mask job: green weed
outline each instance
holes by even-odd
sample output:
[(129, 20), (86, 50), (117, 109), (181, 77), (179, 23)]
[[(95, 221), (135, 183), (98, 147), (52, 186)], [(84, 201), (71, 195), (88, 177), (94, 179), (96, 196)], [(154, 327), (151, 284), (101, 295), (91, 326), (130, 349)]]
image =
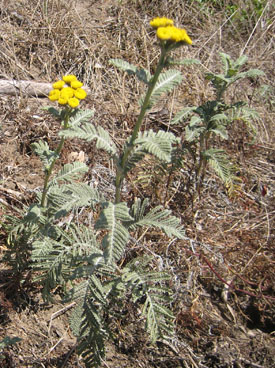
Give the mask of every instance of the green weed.
[[(34, 143), (32, 147), (43, 163), (44, 181), (42, 192), (37, 194), (36, 201), (25, 209), (22, 219), (14, 221), (9, 237), (9, 251), (6, 258), (19, 274), (31, 268), (34, 281), (43, 285), (43, 298), (49, 302), (54, 301), (53, 291), (58, 287), (65, 303), (75, 301), (75, 307), (70, 317), (71, 328), (78, 340), (78, 349), (87, 367), (99, 367), (105, 354), (106, 340), (115, 340), (116, 336), (114, 325), (121, 317), (121, 312), (131, 303), (140, 313), (140, 317), (152, 343), (170, 339), (174, 332), (174, 317), (171, 310), (172, 294), (169, 274), (158, 266), (153, 257), (149, 256), (126, 257), (126, 248), (133, 242), (138, 242), (139, 230), (152, 228), (163, 232), (168, 238), (185, 239), (185, 233), (179, 219), (172, 215), (171, 211), (159, 205), (153, 207), (148, 199), (137, 198), (132, 201), (123, 201), (123, 186), (129, 175), (148, 155), (165, 167), (171, 166), (177, 169), (177, 165), (187, 153), (191, 154), (195, 161), (195, 188), (198, 193), (203, 182), (207, 164), (211, 164), (230, 190), (234, 185), (234, 171), (229, 159), (221, 149), (212, 146), (212, 136), (228, 139), (227, 128), (233, 121), (249, 119), (254, 115), (243, 102), (225, 103), (225, 91), (234, 83), (243, 78), (253, 78), (263, 74), (258, 70), (240, 71), (247, 58), (243, 56), (234, 61), (227, 54), (221, 54), (224, 67), (223, 74), (208, 73), (206, 77), (212, 84), (217, 98), (200, 106), (187, 107), (179, 112), (172, 123), (177, 124), (191, 116), (186, 125), (184, 142), (172, 132), (161, 130), (144, 130), (144, 117), (165, 93), (170, 92), (182, 82), (182, 75), (174, 66), (199, 62), (195, 60), (174, 60), (170, 55), (174, 49), (193, 43), (186, 31), (173, 26), (173, 20), (165, 18), (155, 18), (150, 24), (156, 31), (160, 48), (160, 57), (154, 73), (119, 59), (111, 59), (110, 64), (131, 75), (135, 75), (144, 85), (145, 92), (139, 101), (140, 112), (133, 129), (121, 149), (103, 126), (92, 123), (94, 111), (78, 109), (78, 105), (87, 95), (74, 75), (64, 76), (61, 81), (54, 83), (48, 99), (58, 102), (59, 108), (49, 107), (45, 110), (60, 122), (59, 143), (53, 151), (45, 140)], [(115, 169), (113, 199), (107, 199), (103, 193), (84, 180), (89, 168), (83, 161), (66, 164), (55, 174), (54, 170), (66, 140), (75, 138), (96, 143), (96, 148), (103, 151)], [(84, 214), (85, 221), (78, 221), (79, 212)]]
[[(40, 141), (32, 145), (33, 150), (40, 158), (43, 165), (44, 177), (44, 184), (42, 192), (37, 194), (37, 199), (26, 211), (22, 219), (14, 223), (9, 238), (10, 250), (7, 255), (8, 260), (17, 273), (22, 273), (27, 268), (33, 268), (33, 280), (43, 285), (43, 296), (46, 301), (54, 301), (52, 290), (57, 287), (62, 288), (65, 303), (75, 301), (76, 305), (70, 319), (71, 329), (78, 339), (78, 353), (82, 355), (87, 367), (99, 367), (105, 354), (106, 340), (114, 338), (113, 322), (119, 318), (119, 310), (124, 309), (130, 302), (141, 311), (142, 319), (152, 342), (169, 338), (174, 332), (174, 317), (170, 309), (172, 291), (168, 284), (170, 277), (166, 270), (158, 269), (153, 258), (146, 256), (125, 260), (125, 251), (128, 244), (134, 240), (140, 228), (155, 228), (161, 230), (169, 237), (184, 239), (184, 230), (178, 219), (162, 206), (151, 207), (148, 199), (137, 199), (132, 203), (122, 202), (122, 189), (128, 173), (148, 154), (153, 156), (162, 162), (170, 162), (174, 144), (179, 140), (173, 133), (162, 131), (141, 131), (145, 115), (164, 93), (170, 91), (181, 82), (182, 78), (179, 71), (171, 69), (167, 70), (170, 52), (175, 48), (192, 43), (185, 30), (174, 27), (165, 27), (173, 21), (166, 18), (156, 18), (151, 24), (155, 28), (160, 41), (161, 55), (154, 75), (144, 69), (139, 69), (122, 60), (110, 60), (111, 64), (137, 76), (146, 86), (144, 95), (140, 101), (140, 113), (132, 132), (120, 151), (107, 130), (90, 122), (95, 111), (78, 109), (78, 104), (86, 95), (81, 82), (73, 75), (64, 76), (63, 79), (53, 84), (53, 89), (48, 96), (51, 101), (57, 101), (61, 108), (47, 107), (47, 111), (60, 121), (59, 143), (55, 150), (51, 150), (47, 142)], [(54, 175), (54, 168), (67, 139), (82, 139), (88, 142), (95, 141), (97, 148), (104, 151), (116, 168), (115, 182), (115, 191), (113, 201), (107, 200), (101, 192), (84, 181), (88, 166), (82, 162), (67, 163)], [(89, 225), (78, 222), (76, 215), (81, 211), (93, 215)]]
[(221, 58), (223, 65), (223, 72), (220, 74), (210, 73), (206, 73), (205, 78), (210, 81), (215, 93), (215, 99), (208, 101), (202, 105), (198, 106), (187, 107), (177, 113), (176, 117), (172, 120), (172, 124), (183, 122), (185, 126), (185, 137), (180, 149), (183, 156), (188, 153), (194, 162), (195, 180), (195, 192), (199, 194), (205, 175), (206, 169), (208, 164), (213, 168), (224, 183), (228, 190), (229, 194), (233, 194), (239, 180), (235, 175), (236, 169), (224, 151), (218, 147), (216, 142), (212, 139), (216, 136), (224, 140), (228, 139), (228, 129), (232, 123), (238, 123), (243, 122), (253, 130), (253, 119), (257, 118), (256, 112), (248, 106), (246, 102), (242, 101), (226, 102), (226, 91), (236, 82), (245, 78), (254, 78), (265, 74), (257, 69), (253, 69), (246, 71), (241, 71), (247, 60), (247, 57), (243, 55), (235, 61), (228, 55), (224, 53), (220, 53)]

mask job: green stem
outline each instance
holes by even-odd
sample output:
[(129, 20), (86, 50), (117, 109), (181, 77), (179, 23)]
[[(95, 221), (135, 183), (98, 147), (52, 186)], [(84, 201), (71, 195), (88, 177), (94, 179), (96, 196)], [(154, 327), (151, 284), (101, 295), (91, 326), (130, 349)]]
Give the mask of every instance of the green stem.
[[(43, 189), (41, 201), (41, 207), (45, 207), (46, 203), (46, 197), (48, 190), (48, 185), (50, 177), (57, 159), (58, 159), (62, 149), (65, 141), (65, 137), (62, 137), (60, 142), (59, 142), (58, 146), (54, 152), (54, 156), (55, 156), (46, 172), (46, 176), (45, 176)], [(67, 110), (65, 113), (64, 122), (63, 130), (64, 128), (64, 130), (68, 128), (68, 123), (70, 116), (71, 109), (66, 108)]]
[(149, 83), (148, 89), (145, 97), (136, 123), (134, 128), (129, 142), (123, 153), (117, 166), (117, 171), (115, 185), (116, 183), (116, 188), (115, 203), (119, 203), (121, 195), (121, 189), (123, 181), (126, 175), (126, 168), (128, 161), (129, 156), (132, 151), (134, 147), (134, 143), (137, 137), (141, 127), (143, 120), (148, 108), (150, 103), (150, 99), (160, 74), (166, 62), (166, 56), (169, 50), (163, 46), (161, 49), (161, 53), (159, 61), (153, 78)]

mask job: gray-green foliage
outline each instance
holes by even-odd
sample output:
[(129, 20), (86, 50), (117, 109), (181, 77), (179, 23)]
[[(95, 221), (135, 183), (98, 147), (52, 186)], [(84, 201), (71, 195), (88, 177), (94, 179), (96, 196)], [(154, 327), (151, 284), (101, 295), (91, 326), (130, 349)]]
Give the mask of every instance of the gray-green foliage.
[[(47, 108), (48, 112), (61, 121), (60, 142), (55, 150), (49, 148), (48, 142), (40, 141), (33, 144), (33, 150), (41, 158), (45, 176), (43, 192), (37, 194), (37, 200), (26, 209), (23, 218), (15, 224), (9, 238), (12, 247), (9, 253), (9, 259), (19, 273), (30, 266), (34, 273), (34, 280), (43, 284), (43, 295), (46, 300), (52, 300), (52, 290), (62, 286), (66, 301), (75, 301), (76, 305), (70, 317), (71, 329), (78, 339), (78, 351), (82, 356), (87, 367), (99, 367), (105, 354), (106, 340), (114, 338), (113, 327), (121, 311), (130, 303), (140, 311), (139, 319), (143, 322), (152, 342), (169, 337), (173, 334), (173, 315), (170, 309), (171, 290), (168, 286), (169, 275), (159, 268), (153, 258), (147, 256), (125, 259), (125, 252), (130, 242), (136, 242), (135, 236), (141, 228), (161, 230), (169, 237), (184, 239), (184, 230), (178, 219), (162, 206), (151, 207), (148, 199), (137, 199), (131, 204), (120, 201), (120, 192), (126, 176), (146, 155), (150, 155), (165, 168), (168, 164), (179, 168), (183, 153), (189, 152), (195, 160), (199, 157), (196, 168), (197, 188), (203, 179), (206, 163), (210, 164), (230, 189), (235, 184), (234, 167), (223, 151), (210, 146), (210, 138), (215, 135), (223, 139), (228, 139), (227, 127), (233, 122), (242, 120), (249, 125), (254, 113), (244, 102), (225, 104), (224, 93), (231, 84), (242, 78), (260, 76), (261, 72), (257, 70), (243, 72), (239, 70), (247, 60), (244, 56), (234, 62), (226, 53), (221, 55), (224, 66), (224, 74), (208, 73), (206, 77), (212, 84), (216, 92), (216, 99), (199, 106), (183, 108), (174, 118), (173, 124), (191, 118), (185, 128), (185, 140), (181, 148), (181, 140), (169, 131), (141, 131), (141, 125), (145, 114), (164, 94), (169, 92), (182, 81), (182, 74), (176, 69), (161, 71), (171, 65), (195, 64), (197, 60), (174, 61), (166, 55), (164, 50), (154, 76), (146, 69), (136, 67), (122, 60), (112, 59), (111, 64), (136, 77), (146, 85), (147, 92), (141, 100), (141, 111), (131, 136), (126, 140), (122, 150), (118, 147), (107, 130), (91, 121), (94, 111)], [(90, 170), (84, 162), (67, 163), (53, 176), (53, 169), (61, 151), (65, 140), (75, 138), (95, 143), (97, 148), (105, 152), (116, 168), (115, 191), (115, 201), (106, 200), (105, 195), (85, 181), (85, 174)], [(85, 213), (84, 221), (77, 221), (77, 213)]]
[[(153, 90), (153, 92), (151, 96), (149, 106), (147, 107), (151, 108), (159, 99), (164, 93), (167, 93), (174, 89), (177, 85), (181, 83), (182, 79), (182, 74), (177, 70), (170, 69), (166, 71), (161, 73), (157, 82)], [(142, 106), (143, 100), (143, 99), (141, 99), (140, 103)]]
[(240, 70), (248, 60), (247, 56), (243, 55), (238, 58), (235, 62), (229, 55), (224, 53), (219, 53), (223, 64), (223, 74), (206, 73), (206, 79), (211, 81), (214, 88), (216, 90), (217, 100), (219, 100), (222, 98), (225, 91), (230, 85), (241, 79), (246, 78), (252, 78), (260, 76), (264, 74), (261, 70), (255, 69), (251, 69), (242, 73)]
[[(175, 88), (182, 80), (182, 74), (177, 70), (170, 69), (161, 73), (153, 90), (148, 107), (151, 108), (159, 99), (162, 95), (169, 92)], [(109, 63), (126, 72), (130, 75), (134, 75), (141, 81), (148, 85), (151, 83), (153, 77), (148, 70), (142, 68), (140, 69), (125, 61), (120, 59), (111, 59)], [(141, 98), (140, 105), (142, 105), (144, 101), (144, 98)]]
[(128, 73), (128, 75), (132, 75), (136, 76), (139, 80), (147, 84), (149, 84), (150, 81), (152, 77), (151, 72), (146, 69), (142, 68), (138, 69), (135, 65), (133, 65), (126, 61), (121, 59), (110, 59), (110, 64)]
[[(101, 256), (98, 253), (98, 258), (94, 259), (87, 258), (87, 262), (85, 266), (77, 269), (71, 278), (79, 278), (80, 275), (86, 279), (71, 289), (67, 295), (67, 301), (76, 301), (77, 305), (71, 316), (71, 326), (75, 335), (79, 338), (79, 351), (84, 358), (87, 366), (95, 366), (99, 364), (105, 351), (105, 340), (112, 337), (112, 332), (105, 316), (108, 315), (108, 319), (114, 321), (117, 319), (117, 315), (123, 310), (127, 310), (127, 306), (131, 303), (140, 308), (142, 312), (140, 319), (143, 320), (152, 342), (154, 342), (158, 339), (170, 336), (173, 332), (173, 314), (165, 305), (169, 305), (171, 300), (170, 289), (163, 287), (170, 278), (165, 272), (151, 271), (151, 263), (154, 261), (148, 257), (139, 257), (132, 260), (121, 269), (113, 263), (107, 266), (105, 263), (99, 260)], [(93, 270), (97, 268), (96, 277)]]
[[(57, 149), (51, 149), (47, 142), (41, 141), (33, 144), (33, 149), (42, 161), (45, 177), (43, 193), (38, 193), (36, 201), (26, 210), (22, 219), (13, 229), (10, 235), (10, 241), (13, 246), (11, 258), (19, 271), (31, 266), (34, 273), (33, 280), (43, 285), (43, 295), (46, 301), (53, 301), (52, 290), (57, 287), (62, 288), (65, 296), (63, 301), (76, 301), (76, 306), (70, 317), (70, 323), (73, 333), (78, 337), (78, 351), (82, 356), (87, 367), (99, 367), (105, 352), (106, 340), (114, 337), (112, 328), (121, 310), (127, 308), (127, 303), (132, 303), (140, 312), (140, 318), (152, 342), (172, 336), (174, 318), (170, 309), (171, 291), (168, 286), (169, 274), (158, 268), (158, 264), (149, 256), (132, 258), (127, 263), (124, 259), (126, 247), (134, 241), (139, 228), (157, 229), (163, 232), (169, 237), (184, 239), (184, 230), (178, 219), (172, 215), (171, 211), (160, 206), (151, 209), (148, 199), (138, 199), (132, 204), (119, 201), (109, 201), (94, 187), (85, 182), (85, 175), (89, 169), (85, 163), (77, 162), (66, 164), (53, 175), (53, 168), (66, 139), (81, 139), (89, 142), (94, 141), (97, 148), (105, 152), (117, 167), (117, 176), (122, 175), (122, 179), (147, 155), (153, 155), (158, 162), (171, 163), (174, 145), (180, 142), (173, 133), (162, 131), (138, 131), (126, 140), (121, 152), (107, 130), (91, 121), (93, 110), (59, 110), (50, 107), (46, 110), (61, 121), (59, 136), (61, 140)], [(163, 94), (172, 90), (183, 78), (178, 70), (169, 70), (162, 73), (151, 89), (150, 98), (144, 110), (148, 110)], [(137, 68), (126, 62), (113, 59), (112, 64), (118, 66), (129, 74), (133, 74), (150, 88), (152, 77), (149, 71)], [(81, 223), (76, 219), (79, 212), (85, 213), (89, 220)]]
[(96, 147), (99, 149), (103, 149), (113, 156), (116, 152), (116, 148), (108, 132), (103, 128), (99, 126), (97, 127), (89, 122), (82, 122), (81, 119), (78, 123), (73, 125), (69, 128), (65, 130), (60, 132), (60, 136), (67, 138), (79, 138), (84, 139), (88, 141), (96, 140)]
[[(171, 215), (170, 211), (164, 209), (160, 206), (148, 211), (148, 201), (137, 200), (130, 209), (125, 202), (115, 204), (103, 201), (99, 204), (102, 208), (98, 220), (91, 226), (72, 224), (65, 230), (55, 225), (55, 236), (39, 233), (32, 245), (31, 263), (34, 270), (39, 271), (36, 280), (43, 284), (43, 292), (46, 299), (51, 300), (51, 290), (59, 286), (63, 286), (66, 292), (66, 301), (76, 301), (76, 307), (71, 316), (70, 320), (71, 328), (78, 338), (78, 352), (82, 355), (87, 367), (99, 366), (105, 352), (106, 339), (113, 338), (109, 323), (117, 318), (118, 313), (117, 306), (125, 309), (130, 301), (141, 308), (144, 324), (153, 343), (159, 339), (164, 339), (173, 334), (173, 315), (169, 308), (171, 290), (166, 286), (170, 276), (165, 272), (157, 270), (153, 259), (146, 257), (133, 258), (129, 263), (119, 266), (119, 262), (122, 258), (126, 247), (130, 240), (130, 234), (134, 234), (138, 227), (156, 228), (162, 230), (169, 236), (184, 238), (184, 231), (178, 219)], [(68, 284), (75, 285), (68, 291)]]
[[(150, 131), (141, 133), (141, 128), (145, 115), (155, 103), (157, 103), (162, 95), (171, 91), (181, 82), (182, 78), (180, 71), (172, 69), (164, 71), (163, 70), (171, 65), (172, 60), (169, 56), (169, 52), (174, 48), (179, 47), (181, 45), (167, 43), (162, 43), (162, 49), (159, 61), (156, 67), (155, 74), (151, 76), (150, 72), (144, 69), (140, 69), (120, 59), (111, 59), (109, 63), (131, 75), (135, 75), (139, 80), (145, 83), (146, 87), (146, 92), (139, 102), (141, 107), (139, 116), (130, 137), (126, 142), (122, 153), (117, 158), (116, 190), (115, 201), (120, 202), (120, 195), (122, 184), (128, 173), (137, 163), (143, 159), (146, 153), (150, 153), (163, 163), (170, 162), (173, 154), (173, 147), (177, 140), (174, 134), (162, 131), (156, 132)], [(189, 59), (189, 63), (193, 62)]]
[(189, 151), (195, 161), (196, 188), (199, 192), (205, 173), (206, 165), (209, 164), (216, 172), (228, 189), (229, 193), (233, 192), (239, 180), (235, 175), (236, 169), (224, 150), (212, 147), (215, 143), (214, 138), (219, 137), (224, 140), (228, 140), (228, 129), (231, 124), (243, 122), (255, 133), (255, 127), (252, 122), (257, 118), (256, 112), (248, 106), (246, 102), (240, 101), (230, 103), (226, 103), (225, 93), (228, 88), (239, 80), (246, 78), (255, 78), (264, 74), (263, 72), (257, 69), (253, 69), (242, 72), (241, 69), (247, 61), (247, 57), (243, 55), (235, 61), (227, 54), (223, 53), (220, 54), (223, 66), (223, 72), (219, 74), (211, 73), (206, 73), (205, 78), (210, 81), (214, 90), (216, 95), (214, 100), (208, 101), (200, 106), (185, 107), (177, 113), (172, 121), (172, 125), (181, 122), (185, 122), (185, 139), (182, 145), (182, 151)]

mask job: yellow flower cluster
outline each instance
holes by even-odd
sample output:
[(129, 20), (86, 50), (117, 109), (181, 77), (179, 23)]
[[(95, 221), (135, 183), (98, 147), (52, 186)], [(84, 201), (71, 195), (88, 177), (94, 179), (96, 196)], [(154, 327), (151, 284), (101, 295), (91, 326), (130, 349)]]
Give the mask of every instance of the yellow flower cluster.
[(48, 98), (52, 101), (57, 101), (61, 105), (68, 105), (72, 108), (76, 108), (79, 104), (79, 100), (85, 99), (87, 95), (86, 91), (82, 88), (83, 84), (82, 82), (78, 81), (76, 75), (67, 75), (62, 77), (62, 79), (52, 84), (53, 90), (50, 91)]
[(162, 27), (173, 26), (174, 24), (173, 20), (170, 19), (165, 17), (159, 18), (161, 17), (157, 17), (150, 21), (150, 25), (154, 28)]
[(156, 33), (158, 38), (161, 40), (167, 41), (178, 42), (184, 42), (190, 45), (192, 44), (192, 40), (191, 39), (188, 35), (185, 29), (178, 28), (173, 25), (173, 20), (164, 17), (162, 18), (157, 17), (152, 20), (151, 20), (150, 24), (152, 27), (157, 29)]

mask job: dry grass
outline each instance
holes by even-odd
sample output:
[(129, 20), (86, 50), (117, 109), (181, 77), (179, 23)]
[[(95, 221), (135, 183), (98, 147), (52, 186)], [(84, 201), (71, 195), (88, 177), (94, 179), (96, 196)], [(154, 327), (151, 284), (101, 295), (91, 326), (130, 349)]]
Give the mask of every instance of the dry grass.
[[(166, 15), (187, 28), (194, 42), (193, 47), (177, 50), (178, 58), (199, 58), (203, 67), (192, 66), (182, 69), (184, 81), (178, 90), (160, 103), (146, 122), (147, 126), (161, 127), (163, 123), (168, 124), (172, 116), (180, 107), (203, 103), (212, 96), (211, 88), (203, 79), (204, 70), (218, 71), (220, 67), (218, 52), (226, 52), (235, 58), (244, 52), (249, 58), (249, 67), (262, 69), (266, 76), (258, 80), (247, 80), (229, 92), (227, 97), (248, 100), (259, 112), (257, 140), (251, 144), (251, 137), (243, 127), (234, 127), (230, 132), (231, 140), (225, 147), (239, 165), (243, 182), (242, 193), (230, 200), (213, 173), (208, 172), (201, 198), (192, 205), (185, 186), (188, 169), (178, 172), (167, 192), (165, 180), (142, 187), (131, 177), (133, 187), (131, 195), (148, 196), (155, 202), (164, 201), (185, 224), (187, 237), (186, 241), (172, 242), (153, 232), (146, 232), (136, 245), (130, 247), (127, 256), (149, 250), (173, 274), (174, 288), (173, 308), (176, 316), (176, 338), (168, 345), (150, 346), (139, 327), (130, 306), (122, 325), (117, 327), (117, 342), (109, 347), (105, 367), (122, 367), (229, 367), (272, 367), (274, 363), (274, 226), (275, 211), (274, 192), (274, 88), (271, 84), (274, 77), (274, 12), (272, 1), (268, 1), (260, 18), (250, 12), (245, 22), (230, 16), (224, 10), (229, 1), (224, 1), (224, 7), (209, 9), (195, 1), (169, 0), (76, 1), (72, 0), (19, 0), (15, 2), (0, 0), (0, 52), (1, 78), (50, 82), (67, 73), (73, 73), (91, 89), (92, 93), (85, 104), (96, 109), (95, 120), (107, 129), (118, 144), (122, 144), (134, 123), (138, 110), (137, 100), (143, 88), (135, 79), (113, 69), (108, 63), (109, 58), (123, 58), (136, 65), (154, 69), (159, 51), (154, 34), (148, 26), (148, 21), (155, 15)], [(45, 307), (41, 301), (39, 290), (27, 280), (22, 286), (11, 278), (6, 266), (2, 263), (0, 272), (1, 290), (1, 321), (0, 336), (19, 336), (23, 340), (5, 353), (4, 367), (82, 367), (81, 361), (74, 353), (74, 340), (68, 328), (66, 314), (55, 318), (49, 331), (51, 316), (63, 306)], [(19, 92), (17, 97), (1, 96), (0, 131), (0, 214), (15, 213), (23, 204), (30, 203), (34, 193), (41, 185), (40, 164), (31, 152), (30, 144), (39, 139), (47, 139), (50, 145), (55, 145), (57, 124), (41, 111), (41, 105), (48, 103), (45, 99), (28, 98)], [(77, 141), (66, 144), (62, 161), (67, 162), (69, 153), (84, 150), (93, 173), (97, 163), (106, 167), (106, 159), (90, 145), (79, 146)], [(4, 229), (0, 228), (1, 235), (0, 244), (3, 255), (7, 247)], [(264, 84), (270, 86), (264, 95), (259, 87)], [(166, 192), (165, 199), (159, 197), (158, 192)], [(236, 1), (243, 9), (246, 2)]]

